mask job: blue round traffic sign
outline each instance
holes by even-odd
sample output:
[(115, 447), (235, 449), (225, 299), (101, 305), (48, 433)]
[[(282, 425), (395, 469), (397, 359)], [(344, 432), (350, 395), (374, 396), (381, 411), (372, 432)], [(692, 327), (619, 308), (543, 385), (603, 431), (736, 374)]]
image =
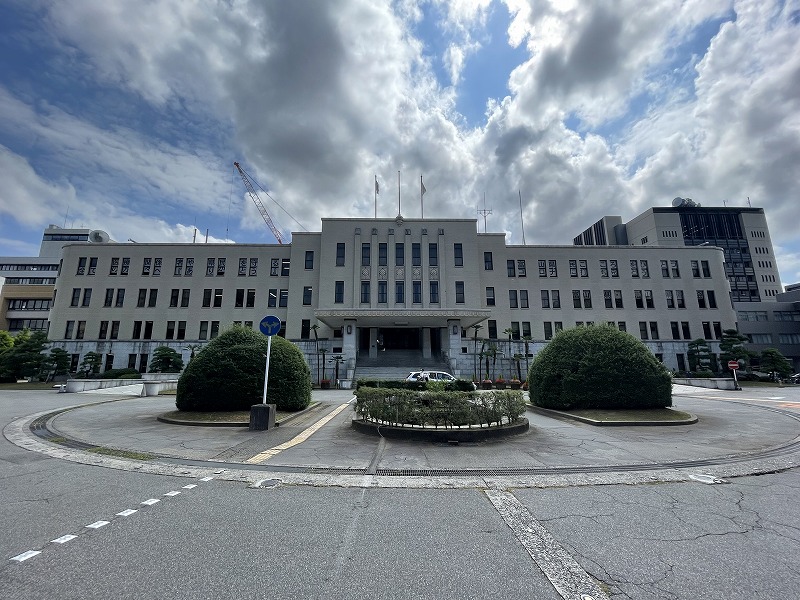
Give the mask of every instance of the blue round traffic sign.
[(259, 325), (260, 331), (267, 336), (271, 336), (276, 335), (280, 331), (281, 327), (281, 322), (279, 318), (275, 316), (269, 315), (262, 319)]

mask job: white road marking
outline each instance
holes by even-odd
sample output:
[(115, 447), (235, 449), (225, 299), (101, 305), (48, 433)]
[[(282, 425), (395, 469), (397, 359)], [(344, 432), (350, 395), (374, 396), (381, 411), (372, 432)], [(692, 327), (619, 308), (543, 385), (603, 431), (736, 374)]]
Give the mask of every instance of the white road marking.
[(10, 560), (16, 561), (21, 563), (41, 553), (41, 551), (30, 550), (11, 558)]
[(164, 496), (171, 497), (181, 494), (181, 492), (179, 491), (171, 491), (166, 493), (165, 492)]
[(115, 514), (119, 516), (125, 517), (130, 516), (139, 511), (135, 509), (127, 509)]
[(184, 486), (183, 485), (183, 489), (192, 489), (198, 486), (195, 484), (189, 484)]
[(87, 527), (85, 528), (98, 529), (109, 524), (111, 522), (103, 520), (100, 520), (85, 526)]
[(151, 506), (161, 501), (158, 499), (152, 498), (145, 501), (141, 502), (141, 504), (147, 506)]
[(577, 600), (587, 597), (597, 600), (610, 600), (597, 583), (531, 514), (525, 506), (511, 493), (499, 490), (489, 490), (484, 490), (495, 508), (520, 542), (549, 580), (559, 594), (566, 600)]
[(201, 477), (200, 481), (205, 482), (213, 480), (214, 478), (210, 476), (202, 478)]
[(63, 544), (72, 540), (73, 539), (77, 538), (77, 535), (67, 534), (55, 539), (50, 541), (53, 543)]

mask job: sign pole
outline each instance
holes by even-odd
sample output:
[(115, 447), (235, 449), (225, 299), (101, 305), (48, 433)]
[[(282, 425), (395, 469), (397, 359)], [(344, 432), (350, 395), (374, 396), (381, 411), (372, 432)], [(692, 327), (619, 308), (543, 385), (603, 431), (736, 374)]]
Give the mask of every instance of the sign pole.
[(266, 405), (268, 381), (269, 369), (270, 358), (271, 352), (271, 346), (272, 336), (268, 336), (268, 349), (266, 357), (265, 371), (263, 393), (263, 397), (262, 404)]

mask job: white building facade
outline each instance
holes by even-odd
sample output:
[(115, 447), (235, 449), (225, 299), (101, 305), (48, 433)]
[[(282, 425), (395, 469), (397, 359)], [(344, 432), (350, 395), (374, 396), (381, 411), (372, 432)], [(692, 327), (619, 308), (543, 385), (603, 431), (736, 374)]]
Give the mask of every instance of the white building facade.
[(722, 248), (712, 246), (660, 245), (553, 246), (507, 245), (504, 233), (478, 233), (475, 219), (322, 219), (321, 232), (294, 232), (292, 242), (284, 245), (216, 244), (68, 244), (63, 248), (50, 317), (49, 339), (72, 354), (73, 368), (90, 351), (103, 355), (104, 369), (130, 367), (145, 371), (156, 347), (170, 346), (185, 356), (236, 322), (256, 329), (267, 314), (279, 317), (284, 325), (280, 334), (298, 345), (314, 365), (320, 348), (330, 357), (341, 356), (342, 378), (356, 376), (359, 359), (391, 361), (392, 351), (418, 351), (422, 360), (440, 359), (459, 377), (481, 377), (476, 354), (490, 345), (500, 351), (500, 368), (507, 378), (515, 373), (512, 357), (530, 359), (560, 329), (609, 323), (640, 338), (669, 369), (688, 370), (687, 343), (704, 337), (716, 353), (723, 329), (737, 328)]

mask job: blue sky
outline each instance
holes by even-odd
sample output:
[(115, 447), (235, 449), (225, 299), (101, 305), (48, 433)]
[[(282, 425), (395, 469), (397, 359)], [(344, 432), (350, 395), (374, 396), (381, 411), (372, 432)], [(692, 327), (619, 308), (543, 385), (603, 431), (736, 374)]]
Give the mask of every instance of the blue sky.
[(784, 285), (800, 281), (797, 187), (800, 177), (800, 7), (799, 1), (631, 0), (591, 2), (530, 0), (396, 1), (363, 0), (268, 2), (250, 0), (105, 2), (101, 0), (6, 0), (0, 11), (0, 256), (36, 255), (42, 230), (48, 223), (104, 229), (119, 241), (191, 241), (195, 227), (212, 241), (274, 242), (232, 165), (237, 160), (281, 205), (261, 196), (282, 231), (318, 230), (321, 217), (373, 216), (373, 177), (381, 181), (378, 216), (395, 216), (399, 169), (404, 216), (419, 217), (419, 175), (426, 177), (425, 217), (475, 218), (485, 192), (490, 230), (507, 232), (510, 243), (521, 243), (518, 189), (523, 195), (527, 243), (563, 244), (603, 215), (620, 215), (626, 221), (652, 206), (668, 206), (674, 196), (691, 197), (705, 206), (756, 206), (765, 208)]

